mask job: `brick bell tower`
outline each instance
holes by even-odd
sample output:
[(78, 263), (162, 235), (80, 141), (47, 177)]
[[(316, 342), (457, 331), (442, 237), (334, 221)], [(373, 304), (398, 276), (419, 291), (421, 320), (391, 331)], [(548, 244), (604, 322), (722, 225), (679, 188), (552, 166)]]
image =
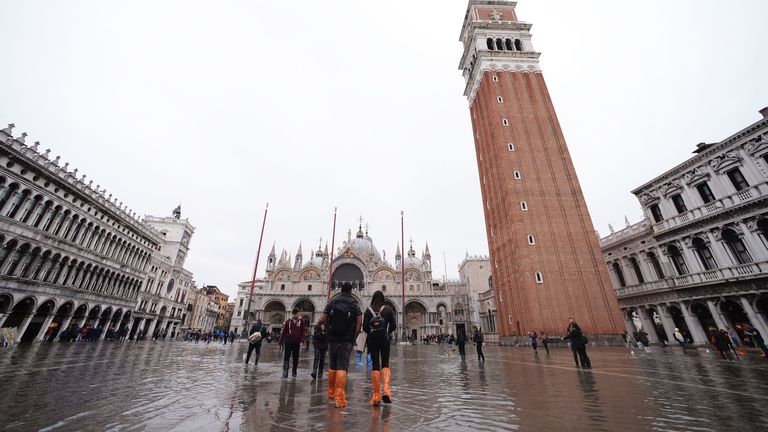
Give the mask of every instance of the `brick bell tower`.
[(624, 328), (618, 303), (600, 250), (598, 241), (539, 63), (540, 54), (534, 51), (531, 41), (531, 25), (517, 20), (514, 1), (469, 0), (460, 39), (464, 47), (460, 68), (466, 81), (465, 95), (469, 102), (479, 172), (498, 315), (498, 325), (502, 344), (510, 344), (530, 331), (552, 335), (563, 335), (569, 317), (573, 317), (588, 335), (619, 335)]

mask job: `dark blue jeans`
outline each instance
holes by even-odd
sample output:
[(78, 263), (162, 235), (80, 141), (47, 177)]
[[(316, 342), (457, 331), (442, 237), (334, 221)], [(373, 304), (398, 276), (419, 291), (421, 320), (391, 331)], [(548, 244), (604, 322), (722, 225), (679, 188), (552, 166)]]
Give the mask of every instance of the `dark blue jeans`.
[(314, 347), (313, 373), (319, 376), (322, 376), (324, 368), (325, 358), (327, 350), (326, 348), (320, 349), (322, 348)]
[(260, 340), (258, 343), (254, 344), (249, 344), (248, 350), (245, 362), (247, 364), (249, 361), (251, 357), (252, 352), (255, 351), (256, 355), (256, 362), (258, 362), (258, 359), (260, 355), (261, 346), (262, 344)]

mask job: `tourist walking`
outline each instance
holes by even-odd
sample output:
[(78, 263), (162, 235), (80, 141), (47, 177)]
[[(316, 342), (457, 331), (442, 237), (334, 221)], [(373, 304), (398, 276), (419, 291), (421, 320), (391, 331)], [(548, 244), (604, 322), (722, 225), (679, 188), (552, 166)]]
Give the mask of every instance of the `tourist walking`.
[(762, 350), (764, 358), (768, 359), (768, 349), (763, 338), (761, 334), (755, 327), (750, 325), (745, 331), (745, 334), (748, 335), (756, 347)]
[(484, 362), (485, 358), (482, 347), (484, 339), (481, 329), (476, 326), (473, 326), (474, 336), (473, 334), (473, 339), (476, 345), (476, 349), (479, 362)]
[[(363, 320), (363, 329), (367, 337), (366, 343), (369, 354), (372, 359), (372, 367), (371, 378), (373, 389), (373, 395), (370, 402), (371, 407), (381, 405), (382, 399), (386, 403), (392, 403), (392, 395), (390, 386), (391, 372), (389, 365), (391, 333), (396, 330), (396, 318), (394, 313), (385, 303), (385, 298), (383, 292), (377, 290), (373, 295), (370, 307), (366, 310)], [(380, 393), (380, 386), (383, 382), (383, 389)]]
[(729, 346), (730, 342), (726, 332), (725, 337), (722, 332), (713, 327), (709, 327), (709, 341), (715, 348), (719, 353), (723, 360), (731, 360), (730, 353), (730, 348)]
[(346, 281), (342, 286), (340, 295), (331, 301), (326, 307), (321, 317), (320, 322), (328, 327), (329, 355), (330, 359), (327, 394), (329, 401), (334, 401), (336, 407), (341, 408), (347, 406), (346, 393), (346, 382), (350, 356), (353, 344), (362, 327), (362, 311), (352, 295), (352, 284)]
[(537, 341), (538, 337), (535, 331), (531, 332), (529, 332), (528, 335), (531, 341), (531, 345), (535, 353), (537, 354), (537, 349), (538, 343)]
[(547, 355), (551, 354), (550, 353), (548, 346), (549, 340), (546, 334), (542, 334), (541, 341), (543, 346), (545, 350)]
[(266, 328), (259, 319), (253, 325), (250, 330), (248, 339), (249, 345), (245, 361), (246, 366), (248, 364), (252, 353), (255, 351), (255, 365), (257, 365), (259, 360), (262, 342), (267, 333)]
[(686, 340), (679, 328), (675, 328), (673, 334), (673, 336), (680, 345), (684, 352), (685, 351), (686, 345)]
[(563, 337), (563, 340), (569, 340), (575, 363), (578, 368), (581, 364), (581, 368), (591, 368), (591, 362), (586, 351), (587, 339), (578, 325), (572, 318), (569, 318), (569, 323), (566, 332), (566, 336)]
[(324, 362), (327, 350), (328, 350), (328, 338), (326, 329), (324, 324), (319, 323), (314, 326), (314, 333), (312, 339), (314, 350), (314, 355), (313, 366), (311, 375), (313, 379), (320, 378), (321, 380), (324, 368)]
[(737, 361), (739, 358), (739, 354), (735, 347), (734, 346), (733, 340), (734, 340), (731, 336), (730, 332), (724, 329), (720, 329), (719, 331), (721, 338), (727, 345), (729, 349), (729, 358), (730, 356), (730, 351), (731, 351), (735, 354)]
[(461, 357), (462, 362), (465, 362), (465, 358), (466, 354), (465, 349), (466, 339), (467, 339), (463, 329), (459, 329), (456, 339), (456, 343), (458, 347), (459, 353)]
[(283, 368), (283, 378), (288, 378), (289, 362), (291, 356), (293, 361), (292, 368), (292, 376), (296, 378), (298, 364), (300, 347), (306, 335), (306, 331), (304, 327), (304, 321), (299, 315), (299, 309), (294, 307), (292, 311), (292, 317), (285, 321), (280, 335), (279, 344), (284, 347)]

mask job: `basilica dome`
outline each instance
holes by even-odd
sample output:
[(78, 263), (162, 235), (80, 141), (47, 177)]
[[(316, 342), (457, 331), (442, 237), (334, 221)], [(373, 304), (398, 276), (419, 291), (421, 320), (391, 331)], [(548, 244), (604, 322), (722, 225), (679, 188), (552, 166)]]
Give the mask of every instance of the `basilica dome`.
[(370, 237), (363, 233), (362, 228), (357, 231), (356, 237), (348, 240), (343, 247), (343, 253), (347, 249), (351, 250), (354, 255), (360, 258), (364, 261), (370, 261), (381, 262), (381, 256), (372, 241)]
[(423, 265), (423, 261), (416, 257), (415, 251), (412, 248), (408, 253), (408, 254), (405, 258), (404, 262), (405, 268), (413, 268), (421, 270)]

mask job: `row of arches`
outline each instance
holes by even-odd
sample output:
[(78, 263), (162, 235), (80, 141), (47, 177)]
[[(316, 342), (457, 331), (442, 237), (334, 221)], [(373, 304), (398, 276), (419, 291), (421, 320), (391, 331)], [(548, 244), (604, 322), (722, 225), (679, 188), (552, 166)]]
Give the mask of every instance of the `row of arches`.
[(742, 297), (717, 298), (692, 300), (687, 302), (653, 305), (625, 309), (624, 312), (628, 330), (632, 332), (644, 331), (652, 344), (660, 341), (675, 343), (674, 332), (678, 328), (688, 341), (697, 344), (707, 344), (708, 334), (713, 330), (725, 329), (735, 334), (743, 344), (749, 345), (753, 342), (744, 334), (748, 327), (753, 325), (763, 336), (768, 330), (768, 296), (752, 298)]
[[(725, 268), (737, 265), (742, 265), (754, 262), (753, 254), (765, 254), (768, 250), (763, 242), (763, 250), (755, 251), (748, 248), (744, 238), (745, 234), (730, 227), (720, 229), (719, 240), (705, 233), (694, 235), (689, 242), (690, 246), (686, 247), (678, 241), (674, 241), (661, 246), (663, 252), (670, 264), (670, 268), (665, 272), (657, 254), (651, 251), (646, 251), (645, 255), (648, 265), (644, 272), (638, 255), (632, 255), (610, 262), (610, 267), (620, 288), (635, 284), (642, 284), (649, 280), (661, 280), (667, 277), (681, 276), (701, 271), (710, 271), (719, 268)], [(760, 219), (757, 223), (758, 231), (764, 239), (768, 239), (768, 220)], [(634, 277), (634, 281), (629, 281), (625, 274), (627, 267)], [(712, 247), (722, 248), (717, 250)]]
[(77, 304), (73, 301), (61, 301), (52, 297), (40, 302), (33, 296), (27, 296), (16, 301), (11, 293), (0, 293), (0, 328), (14, 328), (18, 331), (16, 337), (18, 341), (25, 342), (48, 340), (54, 340), (61, 332), (70, 327), (80, 328), (86, 326), (94, 328), (101, 328), (100, 338), (104, 338), (109, 330), (116, 332), (126, 331), (129, 324), (132, 312), (107, 305), (91, 305), (87, 303)]
[(100, 294), (135, 300), (141, 287), (142, 281), (136, 278), (121, 274), (108, 267), (95, 264), (26, 242), (22, 242), (12, 238), (8, 239), (0, 233), (0, 274), (8, 276), (37, 281), (54, 285), (63, 286)]
[(7, 179), (0, 175), (0, 214), (53, 235), (129, 266), (135, 267), (143, 272), (150, 259), (150, 253), (138, 246), (92, 221), (40, 194), (35, 194), (29, 189), (22, 189), (19, 183), (13, 182), (6, 186)]
[(488, 37), (486, 41), (486, 45), (489, 50), (508, 51), (524, 51), (521, 39), (514, 39), (508, 38), (504, 39), (500, 38), (493, 39), (495, 38)]

